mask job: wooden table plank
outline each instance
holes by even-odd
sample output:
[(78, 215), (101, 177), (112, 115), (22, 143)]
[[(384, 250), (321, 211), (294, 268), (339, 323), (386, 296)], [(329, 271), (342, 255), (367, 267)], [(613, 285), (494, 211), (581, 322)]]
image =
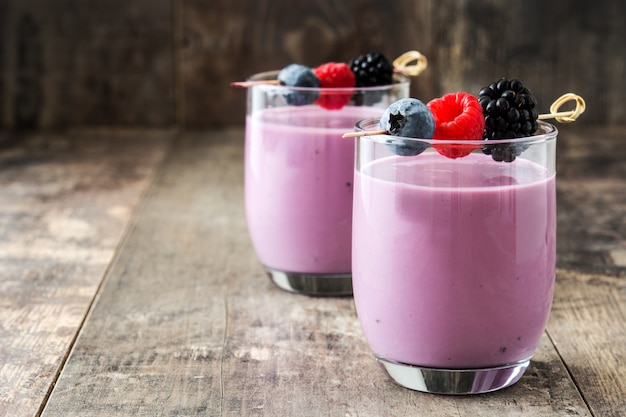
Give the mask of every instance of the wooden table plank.
[(109, 273), (43, 413), (44, 417), (89, 415), (180, 416), (204, 415), (217, 416), (382, 416), (429, 415), (452, 416), (587, 416), (591, 414), (550, 339), (545, 336), (532, 364), (523, 379), (513, 387), (495, 393), (466, 397), (438, 396), (411, 391), (393, 384), (376, 364), (362, 335), (351, 298), (325, 299), (297, 296), (275, 289), (265, 277), (255, 257), (247, 235), (243, 206), (242, 129), (181, 135), (140, 211)]
[(582, 394), (595, 416), (606, 416), (623, 417), (626, 413), (626, 279), (596, 275), (585, 275), (570, 271), (558, 270), (555, 298), (547, 331), (566, 364)]
[(176, 2), (147, 0), (91, 2), (77, 2), (70, 0), (59, 0), (53, 3), (40, 0), (1, 0), (0, 5), (0, 129), (41, 129), (45, 131), (71, 126), (134, 126), (169, 127), (177, 122), (175, 112), (176, 64), (174, 34), (173, 6)]
[(548, 327), (548, 332), (595, 416), (626, 416), (626, 163), (625, 128), (579, 128), (573, 125), (560, 126), (557, 172), (558, 208), (558, 268), (554, 303)]
[(2, 141), (0, 152), (0, 416), (32, 416), (38, 413), (54, 383), (128, 223), (132, 212), (152, 178), (165, 152), (171, 133), (85, 131), (62, 135), (29, 135)]

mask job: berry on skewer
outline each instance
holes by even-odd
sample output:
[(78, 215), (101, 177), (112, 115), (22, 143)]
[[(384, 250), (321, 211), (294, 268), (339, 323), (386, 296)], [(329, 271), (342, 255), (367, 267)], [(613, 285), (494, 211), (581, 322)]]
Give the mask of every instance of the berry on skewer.
[[(356, 84), (356, 77), (348, 65), (344, 63), (340, 63), (331, 62), (322, 65), (312, 70), (319, 80), (321, 88), (353, 88)], [(342, 108), (351, 100), (352, 92), (347, 93), (346, 92), (335, 94), (322, 94), (315, 102), (322, 107), (330, 110), (334, 110)]]
[[(428, 139), (433, 137), (436, 128), (436, 124), (433, 115), (426, 105), (420, 100), (413, 98), (405, 98), (392, 103), (385, 111), (381, 117), (380, 122), (381, 129), (388, 132), (395, 137), (420, 138)], [(416, 141), (409, 141), (400, 139), (396, 139), (388, 144), (394, 153), (403, 156), (413, 156), (422, 153), (427, 147), (422, 142)]]
[[(459, 92), (445, 95), (430, 101), (427, 106), (433, 114), (436, 124), (436, 128), (432, 139), (447, 140), (481, 140), (485, 124), (482, 108), (476, 97), (465, 92)], [(477, 148), (475, 145), (468, 145), (458, 144), (458, 145), (442, 147), (434, 145), (434, 147), (439, 153), (452, 159), (462, 157), (467, 155)]]

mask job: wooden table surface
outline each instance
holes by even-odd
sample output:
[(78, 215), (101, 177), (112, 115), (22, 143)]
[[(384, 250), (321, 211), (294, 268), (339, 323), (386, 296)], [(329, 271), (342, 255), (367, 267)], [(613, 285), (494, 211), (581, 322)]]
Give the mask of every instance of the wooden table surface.
[(626, 128), (577, 127), (561, 126), (558, 147), (558, 251), (555, 299), (547, 329), (530, 368), (518, 384), (499, 392), (473, 396), (440, 396), (409, 391), (390, 382), (374, 360), (360, 330), (352, 298), (313, 298), (286, 293), (274, 287), (263, 273), (248, 239), (243, 204), (243, 128), (198, 132), (126, 130), (75, 130), (61, 134), (0, 135), (0, 416), (363, 416), (625, 416), (626, 408)]

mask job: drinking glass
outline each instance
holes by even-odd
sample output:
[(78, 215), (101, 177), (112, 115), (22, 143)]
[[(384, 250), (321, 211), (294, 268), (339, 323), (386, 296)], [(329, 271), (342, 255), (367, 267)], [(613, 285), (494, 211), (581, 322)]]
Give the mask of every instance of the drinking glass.
[[(405, 387), (419, 391), (444, 394), (467, 394), (493, 391), (512, 385), (522, 377), (542, 336), (551, 308), (555, 280), (556, 230), (555, 158), (557, 128), (540, 121), (538, 132), (531, 137), (492, 141), (427, 140), (379, 135), (358, 138), (355, 174), (353, 240), (353, 281), (356, 309), (365, 337), (376, 358), (394, 381)], [(460, 146), (472, 152), (455, 160), (444, 156), (446, 148)], [(357, 124), (356, 131), (378, 130), (378, 119), (366, 119)]]
[[(270, 84), (270, 80), (276, 80), (278, 71), (256, 74), (250, 80), (260, 82), (248, 89), (245, 154), (245, 204), (249, 233), (258, 258), (272, 281), (279, 287), (290, 292), (321, 296), (352, 295), (351, 268), (352, 201), (355, 144), (353, 139), (342, 139), (341, 134), (353, 129), (355, 123), (362, 118), (381, 115), (389, 104), (409, 95), (409, 79), (397, 73), (391, 85), (363, 88), (301, 88)], [(320, 98), (339, 101), (338, 108), (331, 110), (318, 104)]]

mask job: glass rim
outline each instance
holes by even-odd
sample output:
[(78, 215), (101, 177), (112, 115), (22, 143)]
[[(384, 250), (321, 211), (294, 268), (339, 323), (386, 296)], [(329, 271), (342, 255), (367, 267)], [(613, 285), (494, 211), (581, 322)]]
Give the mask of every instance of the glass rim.
[[(558, 129), (553, 124), (538, 120), (538, 130), (531, 136), (518, 138), (492, 139), (487, 140), (483, 139), (476, 140), (454, 139), (429, 139), (405, 137), (388, 134), (378, 134), (359, 136), (358, 139), (366, 139), (385, 144), (400, 141), (410, 141), (424, 143), (430, 145), (464, 145), (481, 147), (486, 144), (493, 145), (501, 144), (538, 143), (556, 139), (558, 134)], [(380, 117), (370, 117), (358, 121), (355, 125), (355, 132), (363, 132), (381, 130), (379, 125)]]
[[(410, 84), (410, 78), (404, 74), (394, 73), (393, 76), (393, 83), (388, 85), (365, 87), (339, 87), (327, 88), (319, 87), (301, 87), (287, 86), (276, 84), (259, 84), (252, 87), (255, 88), (259, 88), (277, 90), (283, 90), (308, 92), (320, 92), (320, 91), (346, 94), (344, 93), (349, 93), (373, 91), (386, 91), (397, 86), (405, 85), (407, 88)], [(280, 71), (278, 70), (273, 70), (254, 74), (246, 80), (255, 82), (267, 80), (276, 80)]]

